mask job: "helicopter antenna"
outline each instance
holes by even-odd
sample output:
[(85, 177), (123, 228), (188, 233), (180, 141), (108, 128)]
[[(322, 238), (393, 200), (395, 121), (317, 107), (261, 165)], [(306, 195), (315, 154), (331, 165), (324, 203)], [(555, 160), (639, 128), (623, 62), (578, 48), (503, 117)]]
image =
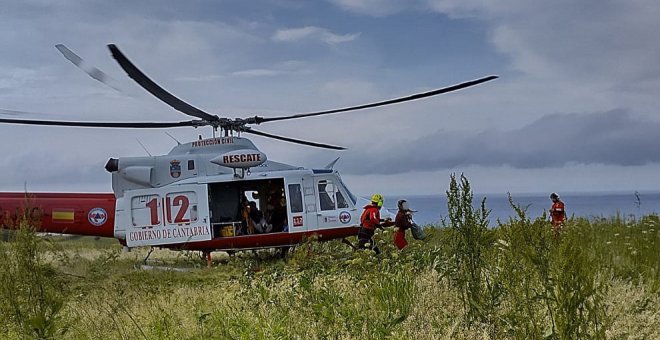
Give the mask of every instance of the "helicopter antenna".
[(341, 157), (337, 157), (337, 158), (328, 164), (324, 167), (325, 169), (332, 170), (334, 166), (338, 161), (340, 158)]
[(152, 155), (147, 149), (143, 143), (137, 138), (136, 139), (136, 140), (142, 147), (149, 156), (153, 156)]
[(163, 132), (175, 141), (176, 141), (178, 146), (179, 145), (183, 144), (169, 133), (167, 131)]

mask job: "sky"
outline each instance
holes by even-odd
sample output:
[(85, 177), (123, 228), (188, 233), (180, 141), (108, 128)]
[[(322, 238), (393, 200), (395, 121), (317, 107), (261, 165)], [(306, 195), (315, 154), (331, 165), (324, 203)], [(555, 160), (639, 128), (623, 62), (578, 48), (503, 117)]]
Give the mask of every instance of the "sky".
[[(278, 116), (358, 105), (417, 93), (495, 74), (499, 79), (463, 90), (408, 103), (348, 113), (264, 124), (254, 128), (270, 133), (348, 147), (345, 151), (318, 149), (255, 136), (250, 138), (271, 160), (317, 169), (340, 157), (335, 167), (352, 191), (365, 196), (377, 191), (387, 195), (444, 194), (451, 174), (465, 174), (476, 193), (625, 192), (660, 190), (660, 114), (660, 36), (660, 3), (652, 0), (561, 0), (553, 1), (521, 0), (351, 0), (159, 1), (4, 0), (0, 12), (0, 118), (102, 121), (136, 121), (159, 122), (190, 120), (134, 84), (114, 61), (105, 45), (114, 43), (149, 77), (183, 100), (207, 112), (223, 117)], [(154, 130), (43, 127), (0, 124), (0, 191), (111, 192), (111, 175), (102, 168), (109, 157), (164, 155), (177, 144), (169, 135), (183, 142), (211, 136), (211, 128), (178, 128)], [(95, 80), (66, 60), (54, 46), (62, 43), (83, 58), (86, 66), (101, 69), (119, 91)]]

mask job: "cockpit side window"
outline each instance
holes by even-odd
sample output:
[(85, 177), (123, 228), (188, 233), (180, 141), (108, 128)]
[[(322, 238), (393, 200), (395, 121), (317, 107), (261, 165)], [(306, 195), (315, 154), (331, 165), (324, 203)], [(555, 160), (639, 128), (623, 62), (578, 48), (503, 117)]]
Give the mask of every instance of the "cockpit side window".
[(349, 208), (349, 204), (346, 201), (341, 191), (337, 191), (336, 194), (336, 198), (337, 208)]

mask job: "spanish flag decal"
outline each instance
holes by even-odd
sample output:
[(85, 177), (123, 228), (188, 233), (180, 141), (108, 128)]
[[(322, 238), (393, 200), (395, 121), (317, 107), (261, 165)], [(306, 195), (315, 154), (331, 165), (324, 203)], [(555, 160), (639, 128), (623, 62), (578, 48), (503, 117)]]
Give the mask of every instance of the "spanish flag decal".
[(75, 214), (73, 209), (62, 209), (56, 208), (52, 210), (52, 222), (55, 223), (73, 223), (74, 221)]

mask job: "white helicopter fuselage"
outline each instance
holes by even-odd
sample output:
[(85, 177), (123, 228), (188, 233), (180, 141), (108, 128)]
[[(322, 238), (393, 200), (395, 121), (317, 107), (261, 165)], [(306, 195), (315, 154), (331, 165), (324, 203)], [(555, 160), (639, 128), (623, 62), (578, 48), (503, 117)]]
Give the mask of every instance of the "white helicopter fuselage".
[(291, 245), (312, 234), (333, 238), (354, 235), (357, 230), (362, 209), (357, 199), (343, 183), (338, 173), (332, 169), (307, 169), (270, 161), (248, 140), (237, 136), (202, 140), (177, 146), (168, 155), (153, 157), (132, 157), (109, 161), (108, 170), (112, 172), (116, 204), (113, 235), (130, 247), (143, 246), (183, 247), (196, 248), (207, 246), (216, 249), (233, 249)]

